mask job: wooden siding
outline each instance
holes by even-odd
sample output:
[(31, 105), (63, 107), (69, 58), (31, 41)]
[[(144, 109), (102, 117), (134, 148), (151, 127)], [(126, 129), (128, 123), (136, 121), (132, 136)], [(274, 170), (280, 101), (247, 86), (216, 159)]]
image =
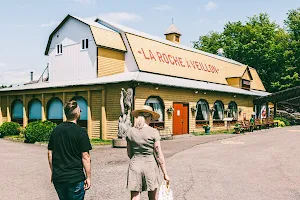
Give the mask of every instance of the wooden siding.
[(120, 34), (116, 32), (99, 28), (93, 27), (95, 26), (90, 26), (94, 39), (97, 45), (120, 50), (121, 51), (126, 51), (126, 48), (124, 44)]
[[(181, 102), (189, 104), (189, 132), (192, 133), (194, 131), (199, 132), (204, 130), (201, 128), (196, 128), (195, 117), (195, 113), (191, 112), (191, 107), (196, 107), (197, 102), (201, 99), (205, 99), (209, 104), (209, 108), (213, 107), (215, 100), (222, 100), (226, 109), (231, 101), (236, 101), (238, 108), (242, 108), (242, 112), (238, 116), (239, 120), (243, 120), (243, 115), (245, 112), (248, 120), (253, 112), (253, 97), (240, 95), (229, 94), (227, 93), (204, 91), (199, 90), (197, 95), (194, 90), (178, 88), (159, 86), (157, 91), (153, 85), (145, 84), (140, 84), (135, 90), (135, 108), (141, 107), (150, 96), (159, 96), (163, 101), (165, 105), (165, 130), (161, 130), (161, 134), (171, 134), (173, 131), (173, 116), (168, 115), (166, 111), (168, 108), (173, 107), (173, 102)], [(110, 84), (105, 87), (99, 88), (96, 90), (91, 90), (91, 138), (102, 138), (102, 132), (106, 131), (105, 139), (112, 139), (117, 137), (118, 129), (118, 122), (120, 114), (120, 92), (122, 87), (126, 89), (128, 88), (128, 84)], [(52, 93), (47, 90), (35, 90), (34, 94), (28, 94), (30, 91), (23, 91), (25, 94), (25, 103), (24, 101), (22, 91), (15, 92), (9, 98), (9, 108), (16, 96), (24, 102), (26, 113), (28, 117), (28, 104), (32, 98), (37, 98), (41, 100), (42, 92), (44, 95), (45, 106), (53, 96), (60, 98), (63, 102), (63, 92), (65, 92), (65, 103), (74, 97), (76, 94), (88, 100), (88, 90), (94, 88), (94, 86), (85, 86), (85, 89), (81, 88), (83, 90), (75, 92), (76, 91), (68, 92), (70, 88), (53, 89)], [(0, 105), (2, 113), (2, 122), (7, 121), (7, 96), (1, 94), (1, 98)], [(103, 107), (101, 106), (105, 106), (106, 114), (106, 120), (102, 121), (102, 113)], [(102, 127), (101, 123), (105, 123), (106, 129), (102, 131)], [(217, 129), (223, 129), (226, 127), (220, 127)], [(102, 92), (103, 88), (106, 92)], [(48, 91), (48, 94), (43, 92)], [(105, 93), (104, 97), (101, 96)]]
[(237, 77), (238, 78), (227, 78), (228, 85), (239, 88), (241, 87), (240, 83), (241, 79)]
[(98, 48), (98, 77), (101, 77), (116, 74), (124, 72), (125, 58), (125, 54), (122, 52), (120, 52), (112, 50), (102, 48)]
[(126, 90), (128, 88), (124, 85), (118, 84), (113, 84), (115, 85), (111, 85), (107, 86), (106, 95), (106, 114), (107, 120), (106, 124), (107, 130), (107, 136), (106, 134), (107, 139), (110, 139), (117, 138), (118, 128), (118, 122), (121, 111), (120, 104), (120, 95), (121, 89), (123, 86)]
[(265, 91), (265, 88), (256, 70), (252, 68), (250, 68), (250, 72), (252, 76), (253, 80), (251, 82), (251, 89)]
[[(169, 134), (170, 130), (172, 133), (173, 121), (173, 117), (168, 115), (166, 111), (168, 108), (173, 107), (173, 102), (181, 102), (189, 104), (189, 133), (203, 131), (203, 128), (196, 128), (195, 117), (195, 113), (191, 113), (191, 107), (196, 106), (197, 102), (201, 99), (205, 99), (209, 103), (209, 107), (212, 108), (216, 100), (222, 100), (222, 101), (226, 110), (228, 108), (228, 104), (232, 101), (236, 101), (238, 108), (242, 108), (244, 110), (238, 116), (239, 120), (242, 120), (243, 113), (247, 113), (246, 114), (247, 119), (250, 119), (251, 115), (253, 112), (253, 101), (252, 97), (240, 95), (236, 95), (234, 98), (234, 94), (221, 93), (217, 92), (207, 92), (207, 90), (205, 95), (203, 91), (199, 91), (198, 94), (195, 94), (194, 90), (176, 88), (164, 87), (160, 86), (157, 91), (152, 85), (141, 85), (136, 88), (135, 107), (137, 108), (145, 103), (146, 99), (150, 96), (158, 96), (164, 101), (165, 105), (165, 130), (161, 131), (161, 135)], [(225, 129), (226, 126), (218, 128), (219, 129)]]
[(91, 110), (92, 124), (91, 122), (92, 128), (92, 133), (91, 137), (94, 138), (100, 138), (101, 136), (101, 110), (102, 100), (101, 91), (92, 91), (91, 94)]

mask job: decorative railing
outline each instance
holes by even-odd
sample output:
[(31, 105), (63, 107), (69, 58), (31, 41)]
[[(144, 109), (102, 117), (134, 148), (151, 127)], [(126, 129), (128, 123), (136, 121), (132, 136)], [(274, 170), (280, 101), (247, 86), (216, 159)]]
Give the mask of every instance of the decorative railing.
[(220, 127), (225, 126), (225, 122), (222, 120), (218, 120), (214, 119), (213, 122), (213, 127)]
[(202, 126), (210, 123), (209, 122), (208, 120), (196, 120), (196, 128), (200, 127), (204, 127)]

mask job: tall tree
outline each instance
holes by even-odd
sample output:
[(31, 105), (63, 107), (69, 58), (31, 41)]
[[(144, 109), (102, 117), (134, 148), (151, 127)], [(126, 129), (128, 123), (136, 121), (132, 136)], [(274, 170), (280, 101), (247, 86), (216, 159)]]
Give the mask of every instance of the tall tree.
[(290, 36), (288, 40), (288, 46), (284, 55), (285, 61), (285, 70), (284, 70), (281, 78), (277, 81), (272, 83), (272, 87), (279, 89), (285, 89), (291, 87), (300, 85), (300, 30), (300, 8), (299, 8), (295, 10), (290, 10), (287, 14), (287, 18), (284, 22), (286, 26), (288, 34)]
[[(270, 21), (270, 17), (265, 12), (249, 18), (245, 23), (239, 22), (229, 22), (226, 24), (222, 33), (218, 33), (210, 32), (208, 35), (199, 37), (199, 40), (194, 42), (194, 48), (210, 52), (215, 54), (217, 48), (224, 48), (225, 56), (255, 68), (258, 72), (267, 90), (268, 91), (273, 92), (282, 89), (281, 85), (288, 81), (297, 79), (297, 74), (289, 74), (294, 70), (298, 70), (291, 64), (296, 62), (292, 61), (292, 57), (296, 57), (294, 47), (291, 47), (291, 41), (294, 40), (288, 32), (281, 28), (274, 22)], [(298, 19), (298, 15), (294, 14), (293, 22), (292, 24), (293, 30), (297, 31), (300, 30), (295, 28), (295, 18)], [(293, 86), (298, 82), (292, 81), (292, 83), (284, 88)], [(298, 23), (300, 20), (296, 20)]]

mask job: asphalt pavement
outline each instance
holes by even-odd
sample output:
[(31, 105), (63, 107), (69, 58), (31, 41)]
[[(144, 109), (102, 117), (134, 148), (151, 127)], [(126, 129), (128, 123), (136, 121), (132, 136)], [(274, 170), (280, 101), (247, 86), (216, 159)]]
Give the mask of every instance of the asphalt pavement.
[[(163, 149), (167, 159), (167, 166), (171, 180), (171, 186), (174, 192), (175, 200), (199, 200), (203, 199), (216, 200), (266, 200), (283, 199), (281, 200), (300, 199), (300, 126), (277, 128), (255, 132), (244, 135), (227, 135), (195, 136), (186, 135), (162, 142)], [(0, 200), (11, 200), (58, 199), (55, 191), (50, 181), (50, 172), (47, 160), (47, 150), (45, 146), (30, 144), (18, 143), (0, 139)], [(126, 155), (126, 149), (114, 149), (108, 146), (95, 147), (91, 153), (92, 159), (92, 188), (87, 192), (86, 199), (101, 200), (124, 200), (129, 199), (129, 193), (126, 189), (126, 174), (129, 160)], [(146, 199), (145, 193), (142, 199)]]

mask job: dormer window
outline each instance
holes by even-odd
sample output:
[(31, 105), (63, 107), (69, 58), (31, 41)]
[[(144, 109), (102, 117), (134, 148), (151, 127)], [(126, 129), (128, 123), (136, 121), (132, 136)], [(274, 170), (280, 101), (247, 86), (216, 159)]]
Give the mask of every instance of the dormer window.
[(250, 88), (251, 82), (248, 80), (242, 79), (242, 89), (249, 90), (250, 90)]
[(86, 39), (82, 39), (81, 44), (81, 50), (85, 50), (88, 49), (88, 42), (89, 42), (87, 38)]
[(57, 44), (56, 47), (56, 55), (61, 55), (62, 53), (62, 44)]

